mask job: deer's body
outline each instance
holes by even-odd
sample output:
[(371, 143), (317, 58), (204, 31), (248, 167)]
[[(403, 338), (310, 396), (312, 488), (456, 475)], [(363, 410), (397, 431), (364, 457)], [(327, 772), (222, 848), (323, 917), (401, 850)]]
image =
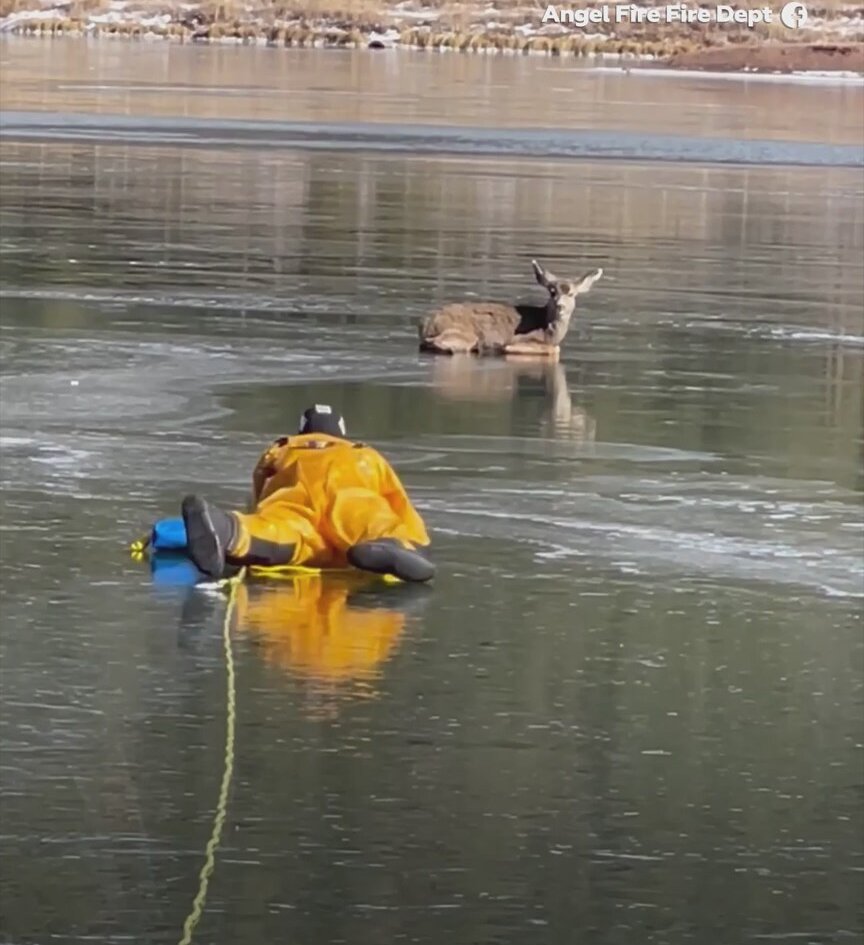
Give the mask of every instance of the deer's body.
[(469, 302), (451, 303), (425, 317), (418, 326), (421, 351), (449, 354), (464, 353), (557, 356), (560, 345), (567, 333), (575, 304), (575, 296), (588, 291), (590, 287), (602, 274), (602, 269), (595, 270), (572, 282), (559, 280), (536, 262), (532, 261), (536, 279), (550, 293), (546, 305), (522, 304), (511, 305), (499, 302)]
[(504, 353), (504, 349), (518, 336), (546, 330), (548, 323), (546, 306), (534, 305), (513, 305), (497, 302), (482, 302), (478, 303), (451, 303), (428, 316), (421, 322), (419, 331), (422, 350), (440, 351), (442, 344), (447, 345), (451, 354), (457, 351), (474, 351), (480, 353)]

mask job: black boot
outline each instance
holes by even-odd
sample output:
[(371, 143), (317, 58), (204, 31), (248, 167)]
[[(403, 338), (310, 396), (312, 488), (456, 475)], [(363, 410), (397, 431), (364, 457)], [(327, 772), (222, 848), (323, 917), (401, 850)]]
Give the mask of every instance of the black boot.
[(393, 575), (406, 582), (426, 582), (432, 579), (436, 570), (434, 564), (417, 550), (407, 548), (394, 539), (380, 539), (358, 543), (348, 550), (347, 555), (348, 561), (356, 568), (373, 573)]
[(182, 505), (182, 515), (186, 531), (188, 554), (198, 569), (212, 578), (221, 578), (225, 572), (227, 552), (236, 534), (236, 522), (232, 516), (211, 505), (199, 496), (191, 495), (184, 498)]

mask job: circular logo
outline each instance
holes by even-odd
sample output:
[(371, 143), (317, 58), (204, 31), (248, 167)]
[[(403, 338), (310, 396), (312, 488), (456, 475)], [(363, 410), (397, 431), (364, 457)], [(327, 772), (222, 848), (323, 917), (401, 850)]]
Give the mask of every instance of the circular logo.
[(808, 12), (804, 4), (797, 0), (791, 0), (782, 7), (779, 16), (780, 20), (783, 25), (789, 29), (797, 29), (803, 27), (808, 19)]

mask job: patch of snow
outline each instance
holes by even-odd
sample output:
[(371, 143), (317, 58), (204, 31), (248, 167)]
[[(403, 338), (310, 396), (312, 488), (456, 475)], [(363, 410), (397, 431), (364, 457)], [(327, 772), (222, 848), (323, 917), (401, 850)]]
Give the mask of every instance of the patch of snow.
[[(738, 71), (728, 72), (689, 69), (649, 68), (634, 70), (624, 67), (596, 66), (588, 71), (621, 74), (628, 73), (639, 77), (678, 78), (682, 77), (733, 81), (790, 82), (808, 82), (825, 84), (832, 83), (864, 85), (864, 76), (858, 73), (841, 71), (833, 72), (811, 72), (803, 71), (788, 73), (761, 73), (742, 70)], [(617, 54), (600, 53), (595, 56), (600, 59), (619, 58)]]
[(141, 17), (137, 21), (140, 26), (147, 27), (159, 26), (164, 27), (172, 22), (172, 18), (170, 14), (164, 14), (147, 17)]
[(374, 31), (369, 34), (368, 41), (370, 44), (374, 43), (379, 44), (387, 48), (393, 48), (398, 42), (400, 34), (398, 30), (391, 28), (382, 34)]
[(387, 15), (393, 16), (402, 19), (422, 21), (436, 21), (440, 19), (440, 12), (431, 10), (414, 10), (402, 9), (400, 4), (395, 8), (385, 11)]
[(50, 21), (66, 18), (59, 11), (52, 9), (47, 10), (21, 11), (10, 14), (6, 17), (0, 20), (0, 33), (13, 28), (18, 22), (27, 22)]
[(103, 14), (91, 14), (88, 19), (91, 24), (96, 25), (127, 22), (129, 17), (123, 15), (122, 11), (112, 10)]
[(859, 83), (864, 85), (864, 75), (853, 71), (835, 70), (837, 71), (820, 71), (815, 70), (811, 71), (796, 71), (789, 74), (798, 77), (805, 77), (835, 79), (842, 79), (846, 80), (853, 79)]

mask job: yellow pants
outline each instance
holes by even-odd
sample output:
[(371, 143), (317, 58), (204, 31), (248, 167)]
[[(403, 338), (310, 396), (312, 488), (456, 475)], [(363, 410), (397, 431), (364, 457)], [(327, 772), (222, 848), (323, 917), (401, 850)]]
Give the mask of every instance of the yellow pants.
[(390, 537), (410, 547), (416, 547), (410, 529), (381, 495), (361, 487), (342, 488), (318, 503), (312, 500), (303, 484), (298, 484), (276, 490), (259, 501), (253, 513), (233, 512), (239, 525), (237, 538), (227, 552), (231, 559), (241, 561), (251, 555), (260, 563), (301, 565), (323, 568), (348, 567), (346, 555), (349, 548), (361, 542)]

